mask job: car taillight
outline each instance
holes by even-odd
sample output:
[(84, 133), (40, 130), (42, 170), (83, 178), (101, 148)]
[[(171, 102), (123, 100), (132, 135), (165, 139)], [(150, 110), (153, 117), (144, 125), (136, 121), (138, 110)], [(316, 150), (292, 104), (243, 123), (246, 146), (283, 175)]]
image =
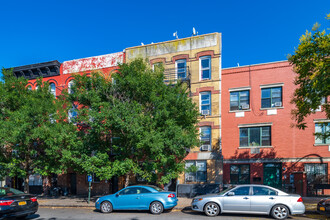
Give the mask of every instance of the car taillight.
[(11, 205), (14, 201), (15, 200), (0, 200), (0, 206), (7, 206)]
[(175, 194), (172, 194), (172, 193), (168, 195), (168, 198), (174, 198), (175, 196)]
[(303, 202), (303, 201), (301, 197), (296, 201), (299, 202)]
[(37, 202), (37, 197), (33, 197), (29, 199), (32, 201), (33, 202)]

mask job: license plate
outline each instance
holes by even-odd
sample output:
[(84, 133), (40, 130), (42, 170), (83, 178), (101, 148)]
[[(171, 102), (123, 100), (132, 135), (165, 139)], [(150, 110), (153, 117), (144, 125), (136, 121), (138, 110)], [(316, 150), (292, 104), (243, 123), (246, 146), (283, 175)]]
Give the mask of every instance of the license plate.
[(22, 201), (17, 203), (19, 204), (17, 205), (26, 205), (27, 204), (26, 201)]

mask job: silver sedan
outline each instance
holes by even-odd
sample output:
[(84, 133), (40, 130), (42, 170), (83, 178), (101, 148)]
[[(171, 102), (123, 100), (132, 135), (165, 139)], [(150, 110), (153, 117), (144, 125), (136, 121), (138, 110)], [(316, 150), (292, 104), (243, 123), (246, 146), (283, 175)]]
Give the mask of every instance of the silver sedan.
[(302, 199), (299, 195), (291, 195), (277, 189), (263, 185), (252, 185), (240, 185), (223, 191), (219, 194), (212, 194), (194, 197), (191, 206), (193, 210), (203, 212), (208, 216), (216, 216), (220, 213), (236, 213), (261, 214), (270, 215), (276, 219), (286, 219), (289, 215), (300, 214), (304, 214), (305, 208)]

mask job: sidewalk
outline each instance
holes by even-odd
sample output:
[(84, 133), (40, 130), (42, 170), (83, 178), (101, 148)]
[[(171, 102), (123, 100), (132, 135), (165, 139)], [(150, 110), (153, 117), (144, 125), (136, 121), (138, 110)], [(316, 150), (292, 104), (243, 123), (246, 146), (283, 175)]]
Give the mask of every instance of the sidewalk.
[[(92, 208), (94, 207), (95, 203), (95, 202), (98, 197), (92, 197), (90, 202), (88, 205), (86, 197), (71, 197), (63, 196), (61, 197), (40, 197), (38, 198), (39, 206), (42, 207), (65, 207), (63, 208), (71, 207)], [(303, 197), (303, 201), (306, 207), (306, 214), (309, 213), (315, 213), (316, 211), (317, 202), (322, 198), (320, 197)], [(182, 197), (178, 198), (178, 204), (174, 209), (178, 210), (182, 210), (185, 208), (189, 210), (192, 199), (188, 198), (180, 198)]]

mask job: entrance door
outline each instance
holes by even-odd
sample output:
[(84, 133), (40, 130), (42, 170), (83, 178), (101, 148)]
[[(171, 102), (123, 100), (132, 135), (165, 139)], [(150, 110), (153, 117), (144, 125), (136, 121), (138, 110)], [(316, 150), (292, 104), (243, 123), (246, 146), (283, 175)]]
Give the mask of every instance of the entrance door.
[(264, 185), (267, 185), (275, 188), (279, 188), (279, 190), (282, 186), (282, 164), (280, 163), (264, 163), (263, 166), (263, 181)]
[(70, 191), (72, 195), (76, 195), (77, 191), (76, 184), (77, 186), (76, 181), (76, 173), (70, 173)]

